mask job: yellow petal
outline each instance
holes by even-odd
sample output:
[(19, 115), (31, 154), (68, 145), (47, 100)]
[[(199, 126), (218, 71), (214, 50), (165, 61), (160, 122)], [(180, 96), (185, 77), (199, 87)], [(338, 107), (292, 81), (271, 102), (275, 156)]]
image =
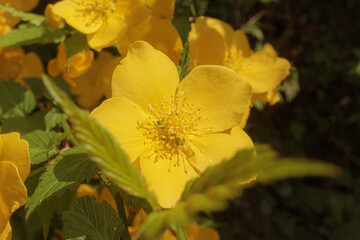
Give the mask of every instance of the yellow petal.
[(280, 95), (277, 89), (276, 88), (272, 90), (265, 93), (254, 94), (252, 100), (253, 103), (256, 100), (260, 100), (268, 102), (271, 106), (276, 104), (276, 103), (280, 101)]
[(19, 1), (21, 5), (21, 10), (27, 12), (32, 10), (38, 5), (39, 1), (40, 0), (21, 0)]
[(77, 190), (76, 197), (90, 196), (94, 196), (98, 199), (99, 198), (98, 193), (96, 189), (87, 184), (80, 184)]
[(17, 167), (22, 180), (25, 181), (30, 171), (30, 159), (28, 147), (28, 142), (20, 138), (20, 134), (16, 132), (4, 134), (0, 135), (2, 142), (2, 146), (0, 154), (0, 162), (7, 161), (14, 163)]
[(59, 15), (54, 14), (53, 9), (54, 4), (47, 4), (46, 8), (45, 9), (44, 16), (45, 16), (47, 21), (51, 27), (56, 28), (59, 26), (62, 21), (61, 17), (57, 16)]
[(106, 20), (98, 30), (94, 33), (87, 36), (87, 40), (90, 47), (98, 51), (105, 47), (108, 47), (114, 44), (121, 35), (124, 34), (127, 28), (127, 24), (126, 23), (120, 15), (115, 14), (111, 14), (109, 13), (107, 18)]
[(132, 26), (139, 23), (148, 17), (150, 13), (150, 10), (146, 4), (146, 0), (118, 0), (120, 1), (116, 1), (115, 8), (115, 12), (121, 15), (124, 15), (125, 19), (126, 22), (128, 26)]
[(61, 73), (57, 66), (57, 59), (51, 59), (48, 63), (47, 67), (47, 71), (50, 76), (55, 77), (59, 76)]
[(243, 60), (240, 67), (237, 71), (242, 79), (247, 82), (252, 86), (254, 93), (262, 93), (273, 90), (279, 84), (289, 75), (290, 66), (289, 62), (285, 59), (274, 56), (274, 52), (272, 47), (268, 47), (271, 45), (267, 45), (262, 51), (255, 53), (249, 57)]
[(84, 1), (80, 0), (64, 0), (56, 3), (53, 8), (53, 13), (63, 18), (68, 24), (84, 34), (90, 34), (95, 32), (102, 26), (103, 22), (103, 18), (99, 17), (94, 17), (95, 14), (89, 12), (89, 5), (91, 5), (91, 2), (96, 2), (89, 0), (89, 4), (84, 4)]
[(3, 240), (11, 240), (12, 238), (12, 230), (9, 220), (4, 230), (3, 229), (2, 233), (0, 228), (0, 239)]
[(21, 72), (23, 77), (26, 78), (36, 77), (41, 78), (41, 76), (44, 72), (44, 68), (41, 60), (38, 56), (38, 55), (33, 52), (30, 52), (25, 55), (22, 66), (21, 67)]
[(228, 46), (230, 46), (232, 37), (234, 33), (234, 31), (231, 26), (220, 20), (212, 18), (200, 16), (201, 17), (196, 18), (196, 22), (191, 24), (191, 31), (189, 32), (190, 54), (192, 65), (195, 66), (207, 64), (217, 64), (222, 65), (225, 57), (225, 53)]
[(174, 13), (175, 5), (175, 0), (148, 0), (147, 3), (150, 8), (151, 8), (151, 15), (157, 18), (161, 18), (166, 19), (171, 21), (173, 17)]
[(24, 51), (22, 48), (18, 47), (6, 47), (8, 48), (3, 48), (1, 53), (0, 56), (0, 79), (7, 80), (9, 80), (16, 77), (20, 72), (21, 64), (25, 55)]
[(133, 162), (140, 154), (144, 147), (144, 137), (142, 132), (139, 128), (138, 122), (143, 122), (148, 116), (140, 107), (127, 99), (119, 97), (111, 98), (105, 101), (90, 114), (97, 120), (119, 141), (120, 145), (128, 155)]
[(198, 66), (191, 71), (190, 73), (181, 83), (178, 91), (185, 92), (189, 103), (194, 104), (194, 109), (201, 108), (200, 115), (202, 119), (199, 123), (199, 128), (211, 130), (211, 132), (217, 132), (229, 129), (239, 124), (250, 103), (252, 92), (250, 85), (240, 79), (236, 72), (228, 68), (221, 66)]
[(202, 172), (208, 167), (217, 164), (226, 159), (230, 159), (240, 150), (251, 148), (253, 148), (253, 143), (249, 136), (238, 126), (237, 126), (232, 129), (230, 134), (226, 133), (205, 134), (200, 137), (194, 137), (193, 140), (197, 143), (192, 149), (195, 154), (191, 157), (189, 159), (190, 164), (201, 172)]
[[(170, 100), (179, 84), (179, 78), (177, 70), (173, 62), (161, 52), (155, 49), (147, 43), (142, 41), (137, 41), (130, 45), (129, 50), (127, 55), (116, 68), (113, 74), (112, 89), (112, 97), (124, 97), (136, 103), (147, 112), (149, 108), (150, 103), (156, 111), (160, 109), (161, 104), (164, 100)], [(154, 106), (156, 103), (158, 107)]]
[(236, 49), (237, 51), (241, 50), (242, 52), (243, 57), (247, 57), (251, 55), (253, 52), (250, 47), (250, 45), (247, 38), (245, 34), (242, 30), (236, 30), (233, 35), (232, 38), (231, 47), (232, 49)]
[(106, 187), (104, 187), (101, 192), (99, 199), (99, 201), (105, 201), (109, 203), (112, 207), (114, 209), (117, 211), (117, 208), (115, 200), (112, 194), (108, 188)]
[(66, 70), (66, 61), (64, 66), (63, 67), (65, 70), (64, 74), (63, 72), (63, 77), (66, 78), (75, 78), (80, 76), (87, 72), (91, 66), (94, 58), (94, 52), (90, 50), (86, 50), (88, 51), (83, 51), (77, 54), (69, 61), (68, 67)]
[(241, 129), (242, 128), (243, 129), (245, 127), (250, 114), (251, 108), (250, 106), (249, 106), (242, 118), (242, 119), (239, 125)]
[(9, 219), (13, 212), (21, 206), (24, 205), (27, 199), (27, 191), (25, 186), (20, 176), (16, 166), (14, 163), (6, 161), (1, 161), (0, 164), (0, 232), (2, 232), (6, 227), (8, 223)]
[[(173, 207), (180, 198), (181, 195), (188, 180), (198, 176), (198, 175), (188, 162), (184, 154), (183, 156), (174, 155), (172, 160), (166, 159), (160, 159), (155, 162), (154, 158), (156, 155), (153, 150), (153, 148), (148, 148), (140, 155), (140, 164), (141, 172), (145, 178), (147, 182), (149, 190), (155, 193), (158, 200), (160, 206), (164, 208), (169, 208)], [(177, 162), (180, 158), (179, 165), (172, 165)]]
[(111, 96), (111, 81), (113, 73), (117, 65), (119, 65), (121, 60), (122, 60), (122, 57), (116, 57), (114, 58), (113, 58), (104, 65), (103, 66), (99, 73), (99, 77), (98, 80), (97, 85), (102, 86), (103, 94), (106, 96), (104, 97), (110, 98)]

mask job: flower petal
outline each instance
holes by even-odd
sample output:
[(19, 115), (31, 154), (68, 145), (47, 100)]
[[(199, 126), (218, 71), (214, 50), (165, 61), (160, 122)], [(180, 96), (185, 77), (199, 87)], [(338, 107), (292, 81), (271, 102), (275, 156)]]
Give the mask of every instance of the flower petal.
[(200, 113), (202, 119), (199, 123), (199, 128), (210, 129), (212, 133), (227, 130), (239, 124), (250, 103), (252, 92), (250, 85), (240, 79), (240, 78), (236, 72), (228, 68), (221, 66), (209, 66), (199, 66), (193, 69), (190, 73), (181, 83), (178, 92), (183, 91), (188, 99), (188, 102), (194, 105), (194, 108), (201, 108)]
[(25, 186), (19, 174), (19, 172), (15, 164), (11, 162), (5, 161), (1, 161), (0, 164), (0, 232), (2, 232), (7, 226), (9, 219), (13, 212), (21, 206), (24, 205), (27, 199), (27, 191)]
[(100, 51), (103, 47), (108, 47), (115, 43), (118, 38), (125, 32), (127, 28), (127, 24), (126, 23), (120, 15), (115, 14), (111, 14), (109, 13), (107, 18), (106, 20), (98, 30), (94, 33), (87, 36), (87, 40), (90, 47), (96, 50)]
[(232, 129), (230, 134), (224, 133), (206, 134), (200, 137), (195, 137), (192, 139), (196, 142), (196, 146), (192, 148), (195, 154), (188, 159), (191, 165), (195, 168), (202, 172), (210, 166), (217, 164), (226, 159), (229, 159), (234, 156), (234, 154), (240, 150), (244, 149), (253, 148), (253, 143), (249, 136), (238, 126), (237, 126)]
[(289, 75), (290, 65), (286, 59), (277, 57), (275, 52), (271, 45), (266, 44), (263, 50), (255, 53), (249, 57), (244, 59), (240, 67), (237, 71), (242, 79), (247, 82), (252, 86), (254, 93), (262, 93), (273, 90), (280, 83)]
[[(183, 191), (188, 180), (198, 176), (198, 175), (195, 171), (190, 165), (184, 156), (173, 156), (173, 160), (165, 159), (161, 159), (155, 162), (153, 157), (157, 155), (153, 150), (149, 148), (141, 154), (140, 159), (140, 164), (141, 172), (147, 181), (149, 190), (154, 192), (158, 200), (160, 206), (164, 208), (169, 208), (173, 207), (180, 198)], [(184, 162), (180, 160), (179, 165), (174, 166), (173, 163), (177, 161), (176, 157), (184, 158)]]
[(142, 107), (145, 111), (149, 111), (149, 103), (153, 106), (155, 110), (159, 110), (154, 104), (160, 106), (163, 101), (171, 99), (171, 95), (175, 94), (176, 89), (179, 84), (179, 78), (177, 70), (173, 62), (161, 52), (155, 49), (147, 43), (142, 41), (137, 41), (130, 45), (127, 55), (116, 68), (113, 73), (112, 90), (112, 97), (123, 97), (132, 101)]
[(250, 47), (249, 41), (248, 40), (245, 34), (242, 30), (236, 30), (233, 35), (232, 37), (231, 48), (237, 51), (241, 50), (242, 52), (243, 57), (247, 57), (251, 55), (253, 52)]
[(87, 8), (87, 4), (80, 0), (64, 0), (56, 3), (53, 8), (53, 13), (65, 19), (68, 24), (84, 34), (90, 34), (96, 32), (100, 28), (103, 23), (102, 18), (97, 17), (96, 19), (93, 14), (88, 14), (89, 10)]
[(174, 13), (175, 5), (175, 0), (148, 0), (147, 3), (150, 8), (151, 8), (151, 12), (152, 16), (154, 16), (158, 18), (161, 18), (166, 19), (171, 21), (173, 17)]
[(0, 239), (3, 240), (11, 240), (12, 238), (12, 230), (9, 220), (4, 230), (3, 229), (2, 233), (0, 228)]
[(118, 97), (114, 98), (111, 98), (105, 101), (90, 114), (97, 120), (119, 141), (120, 145), (128, 155), (130, 157), (131, 161), (135, 161), (142, 151), (144, 147), (144, 137), (142, 132), (139, 128), (138, 122), (144, 121), (148, 116), (138, 105), (125, 98)]
[(150, 12), (150, 10), (146, 4), (146, 0), (119, 0), (121, 1), (116, 1), (115, 6), (115, 12), (121, 15), (124, 15), (126, 23), (130, 26), (137, 24), (149, 16)]
[(27, 12), (32, 10), (38, 5), (39, 1), (40, 0), (20, 0), (21, 8), (21, 10)]
[(26, 54), (23, 61), (24, 61), (21, 67), (21, 72), (24, 78), (36, 77), (41, 78), (41, 76), (44, 72), (44, 68), (41, 60), (38, 55), (33, 52), (30, 52)]
[(17, 167), (21, 178), (24, 183), (30, 171), (30, 161), (29, 150), (28, 142), (20, 138), (20, 133), (16, 132), (5, 134), (1, 134), (0, 137), (2, 141), (2, 146), (0, 154), (0, 162), (6, 161), (14, 163)]
[(191, 23), (191, 30), (189, 33), (190, 53), (192, 65), (194, 66), (210, 64), (222, 65), (225, 57), (225, 53), (227, 48), (231, 43), (231, 39), (234, 32), (233, 28), (226, 23), (217, 19), (206, 17), (201, 16), (196, 19), (195, 23)]

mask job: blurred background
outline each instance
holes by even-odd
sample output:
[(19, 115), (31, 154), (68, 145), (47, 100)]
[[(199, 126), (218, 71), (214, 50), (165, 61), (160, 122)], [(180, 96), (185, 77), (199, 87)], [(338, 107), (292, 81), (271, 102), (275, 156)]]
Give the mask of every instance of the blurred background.
[(211, 16), (225, 21), (237, 29), (242, 28), (247, 34), (253, 48), (258, 49), (267, 42), (273, 45), (280, 56), (286, 58), (293, 64), (292, 73), (281, 86), (282, 102), (272, 106), (267, 106), (261, 102), (257, 102), (251, 112), (246, 131), (255, 142), (271, 144), (281, 155), (322, 159), (340, 166), (344, 171), (342, 177), (338, 179), (313, 178), (286, 180), (270, 186), (259, 186), (246, 190), (242, 197), (230, 203), (230, 208), (225, 212), (216, 213), (212, 216), (221, 234), (221, 239), (277, 239), (330, 239), (343, 240), (360, 239), (360, 130), (360, 1), (352, 0), (304, 0), (300, 1), (282, 0), (185, 0), (177, 2), (174, 23), (184, 39), (190, 28), (188, 18), (195, 15)]

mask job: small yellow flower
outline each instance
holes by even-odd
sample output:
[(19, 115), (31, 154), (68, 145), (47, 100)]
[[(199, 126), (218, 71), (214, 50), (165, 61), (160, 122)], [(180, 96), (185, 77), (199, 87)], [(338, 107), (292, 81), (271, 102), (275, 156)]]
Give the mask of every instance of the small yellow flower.
[(60, 17), (53, 12), (53, 9), (54, 5), (52, 4), (47, 4), (46, 8), (45, 9), (44, 16), (45, 16), (47, 21), (51, 27), (56, 28), (62, 23), (62, 21), (61, 17)]
[[(16, 25), (20, 22), (20, 18), (14, 17), (10, 14), (1, 9), (0, 10), (0, 36), (9, 33), (15, 25)], [(0, 3), (4, 4), (4, 5), (12, 7), (18, 10), (27, 12), (32, 10), (38, 5), (39, 1), (40, 0), (0, 0)]]
[(241, 80), (236, 72), (223, 66), (202, 66), (194, 68), (186, 78), (180, 83), (178, 73), (175, 65), (168, 57), (145, 42), (138, 41), (130, 45), (128, 54), (114, 70), (112, 82), (112, 98), (105, 101), (92, 112), (93, 116), (115, 136), (134, 164), (138, 166), (141, 172), (147, 180), (149, 189), (155, 193), (162, 207), (171, 207), (178, 201), (187, 181), (201, 174), (207, 167), (218, 163), (224, 159), (232, 157), (238, 150), (253, 147), (253, 143), (246, 133), (238, 126), (250, 103), (252, 92), (250, 85)]
[(275, 88), (289, 75), (290, 65), (286, 59), (278, 57), (276, 52), (270, 44), (265, 44), (263, 50), (255, 53), (251, 50), (248, 41), (244, 33), (240, 30), (234, 31), (231, 26), (217, 19), (201, 16), (196, 19), (196, 22), (191, 25), (191, 30), (189, 34), (190, 50), (191, 61), (194, 67), (199, 65), (210, 64), (223, 65), (235, 70), (239, 74), (240, 78), (247, 82), (252, 86), (254, 94), (252, 100), (261, 99), (265, 100), (274, 105), (279, 99), (278, 93)]
[(115, 57), (110, 53), (106, 51), (102, 51), (94, 61), (92, 65), (88, 71), (83, 75), (73, 80), (75, 84), (71, 86), (72, 93), (76, 96), (76, 100), (78, 104), (82, 107), (90, 110), (99, 105), (101, 97), (105, 96), (108, 98), (111, 97), (111, 90), (110, 85), (113, 71), (120, 61), (122, 57)]
[(50, 76), (55, 77), (60, 76), (66, 80), (70, 85), (75, 85), (73, 79), (79, 77), (89, 70), (92, 64), (94, 58), (94, 54), (92, 50), (83, 51), (77, 54), (71, 58), (68, 64), (68, 67), (66, 67), (67, 56), (66, 55), (66, 47), (64, 42), (61, 42), (58, 46), (58, 51), (56, 59), (50, 60), (47, 67), (47, 70)]
[(137, 40), (142, 40), (147, 42), (153, 46), (154, 48), (163, 52), (177, 65), (183, 48), (182, 41), (176, 29), (171, 22), (173, 16), (175, 4), (175, 0), (148, 0), (148, 5), (151, 10), (151, 15), (143, 21), (135, 26), (129, 27), (125, 34), (118, 40), (117, 47), (119, 52), (122, 56), (126, 56), (127, 51), (130, 44)]
[(27, 199), (27, 191), (24, 182), (30, 171), (30, 159), (28, 149), (28, 143), (24, 140), (20, 139), (20, 134), (15, 132), (7, 134), (0, 134), (0, 239), (9, 240), (11, 239), (11, 228), (9, 220), (13, 212), (23, 205), (24, 205)]
[(41, 60), (35, 53), (31, 52), (25, 54), (24, 50), (19, 47), (15, 47), (1, 48), (0, 46), (0, 79), (7, 81), (11, 79), (15, 79), (15, 81), (23, 85), (25, 85), (24, 79), (34, 77), (40, 78), (44, 71), (43, 65)]
[(54, 5), (53, 10), (55, 14), (64, 18), (67, 23), (79, 31), (87, 35), (87, 38), (89, 46), (97, 50), (113, 45), (122, 34), (126, 31), (127, 27), (136, 24), (144, 19), (148, 16), (149, 12), (144, 0), (119, 0), (115, 1), (111, 0), (62, 0)]

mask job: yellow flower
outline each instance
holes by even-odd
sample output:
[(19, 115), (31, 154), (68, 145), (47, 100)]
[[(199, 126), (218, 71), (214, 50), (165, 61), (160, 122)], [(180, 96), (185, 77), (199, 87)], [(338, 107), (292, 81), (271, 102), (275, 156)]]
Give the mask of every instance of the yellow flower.
[(92, 64), (94, 58), (94, 54), (92, 50), (83, 51), (77, 54), (71, 58), (68, 64), (68, 67), (66, 67), (66, 63), (67, 59), (66, 54), (66, 47), (64, 42), (61, 42), (58, 46), (57, 58), (49, 61), (47, 68), (47, 70), (50, 76), (55, 77), (60, 76), (66, 80), (70, 85), (75, 85), (73, 79), (78, 77), (82, 75), (87, 71), (88, 71)]
[(60, 17), (53, 12), (53, 9), (54, 5), (52, 4), (47, 4), (46, 8), (45, 9), (44, 16), (45, 16), (47, 21), (51, 27), (56, 28), (62, 23), (62, 21), (61, 17)]
[[(14, 17), (10, 14), (1, 9), (0, 10), (0, 36), (6, 34), (10, 32), (14, 26), (20, 22), (20, 18)], [(35, 8), (38, 4), (40, 0), (0, 0), (0, 3), (4, 4), (4, 5), (12, 7), (18, 10), (24, 11), (26, 12), (30, 11)]]
[(119, 52), (122, 56), (126, 56), (127, 51), (130, 44), (137, 40), (142, 40), (151, 44), (154, 48), (163, 52), (177, 65), (183, 48), (182, 41), (176, 29), (171, 22), (173, 16), (175, 4), (175, 0), (148, 0), (148, 5), (151, 10), (151, 15), (143, 21), (135, 26), (129, 27), (125, 34), (118, 40), (117, 47)]
[(64, 18), (67, 23), (79, 31), (87, 35), (87, 38), (89, 46), (97, 50), (113, 45), (117, 40), (125, 31), (127, 27), (138, 23), (148, 16), (149, 12), (144, 0), (118, 0), (114, 2), (113, 0), (62, 0), (54, 5), (53, 10), (55, 14)]
[[(201, 228), (195, 223), (194, 223), (184, 227), (185, 232), (188, 240), (219, 240), (220, 238), (218, 233), (215, 229), (211, 228)], [(135, 236), (141, 225), (146, 219), (147, 215), (143, 209), (140, 209), (133, 219), (132, 226), (129, 227), (129, 233), (131, 237), (131, 238), (135, 240)], [(167, 230), (160, 239), (161, 240), (175, 240), (177, 239), (174, 235), (170, 230)]]
[(40, 78), (44, 70), (43, 65), (41, 60), (35, 53), (31, 52), (25, 54), (24, 50), (19, 47), (15, 47), (1, 48), (0, 46), (0, 78), (7, 81), (11, 79), (15, 79), (15, 81), (25, 86), (24, 78), (28, 78), (35, 77)]
[(27, 199), (27, 191), (24, 182), (30, 171), (30, 159), (28, 149), (28, 143), (24, 140), (20, 139), (20, 134), (15, 132), (7, 134), (0, 134), (0, 239), (5, 240), (11, 240), (11, 228), (9, 220), (13, 212), (23, 205), (24, 205)]
[(240, 30), (234, 31), (231, 26), (217, 19), (201, 16), (196, 19), (196, 22), (191, 25), (191, 30), (189, 34), (190, 50), (191, 61), (193, 66), (208, 64), (213, 64), (226, 66), (233, 69), (239, 74), (240, 78), (247, 82), (252, 86), (254, 94), (254, 100), (259, 99), (263, 99), (267, 101), (271, 104), (275, 104), (278, 100), (278, 94), (275, 87), (280, 84), (289, 74), (290, 64), (286, 59), (278, 57), (276, 52), (270, 44), (265, 44), (263, 50), (255, 53), (250, 49), (249, 43), (244, 33)]
[(78, 104), (82, 107), (90, 110), (99, 105), (101, 99), (104, 95), (108, 98), (111, 97), (111, 90), (110, 86), (112, 74), (115, 68), (119, 63), (122, 57), (115, 57), (110, 53), (106, 51), (102, 51), (94, 61), (90, 69), (83, 75), (78, 78), (74, 79), (74, 84), (71, 88), (72, 93), (76, 96), (76, 100)]
[(94, 188), (87, 184), (82, 184), (78, 187), (76, 196), (79, 197), (88, 196), (92, 196), (96, 197), (97, 200), (101, 202), (103, 201), (107, 201), (117, 212), (117, 208), (115, 200), (112, 195), (110, 191), (107, 187), (103, 187), (101, 190), (100, 195), (96, 188)]
[(188, 76), (180, 83), (177, 69), (173, 62), (161, 52), (156, 50), (147, 43), (142, 41), (138, 41), (130, 45), (128, 54), (114, 71), (112, 82), (112, 98), (105, 101), (91, 114), (114, 135), (135, 165), (137, 165), (146, 179), (150, 190), (154, 191), (162, 207), (171, 207), (178, 201), (187, 181), (201, 174), (208, 166), (216, 164), (224, 159), (232, 157), (234, 153), (241, 149), (254, 147), (252, 141), (242, 129), (237, 126), (240, 122), (250, 103), (252, 92), (250, 85), (241, 80), (236, 72), (223, 66), (202, 66), (194, 68)]

